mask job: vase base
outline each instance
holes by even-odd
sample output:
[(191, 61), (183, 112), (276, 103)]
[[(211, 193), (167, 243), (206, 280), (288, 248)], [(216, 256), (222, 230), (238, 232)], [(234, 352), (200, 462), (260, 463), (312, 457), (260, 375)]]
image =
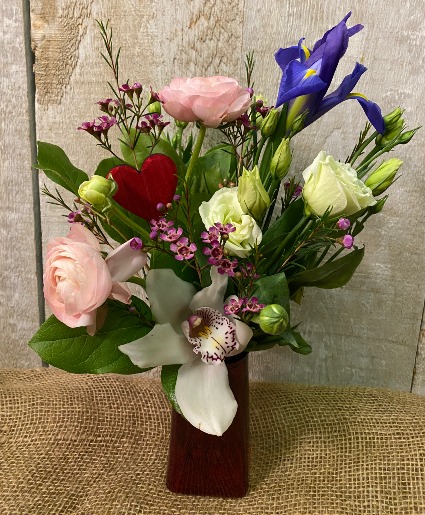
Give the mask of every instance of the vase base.
[[(172, 415), (172, 427), (179, 439), (183, 437), (186, 441), (186, 445), (170, 446), (166, 486), (171, 492), (180, 494), (232, 498), (239, 498), (245, 496), (248, 490), (248, 463), (246, 446), (241, 444), (240, 437), (233, 440), (230, 435), (226, 438), (209, 435), (195, 429), (180, 415), (173, 410)], [(185, 439), (189, 428), (190, 439)]]
[(231, 425), (222, 436), (216, 436), (205, 433), (195, 428), (180, 415), (172, 409), (170, 443), (166, 486), (171, 492), (180, 494), (232, 498), (244, 497), (248, 490), (249, 457), (248, 452), (249, 425), (248, 404), (248, 356), (241, 354), (226, 363), (229, 375), (229, 383), (238, 405), (237, 413)]

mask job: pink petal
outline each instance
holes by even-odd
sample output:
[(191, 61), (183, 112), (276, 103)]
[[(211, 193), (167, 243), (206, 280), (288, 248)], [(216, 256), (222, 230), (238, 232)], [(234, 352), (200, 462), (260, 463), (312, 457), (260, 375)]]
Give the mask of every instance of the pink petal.
[(147, 263), (147, 254), (139, 250), (132, 249), (130, 245), (131, 239), (109, 253), (105, 261), (109, 269), (113, 281), (125, 281), (141, 270)]

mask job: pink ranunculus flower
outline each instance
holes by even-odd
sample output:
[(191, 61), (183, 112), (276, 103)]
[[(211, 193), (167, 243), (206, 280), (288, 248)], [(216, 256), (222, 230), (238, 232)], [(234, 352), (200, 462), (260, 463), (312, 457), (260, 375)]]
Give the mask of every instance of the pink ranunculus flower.
[(147, 262), (146, 254), (132, 248), (130, 240), (108, 254), (106, 261), (102, 257), (99, 244), (95, 236), (81, 224), (74, 224), (67, 237), (58, 237), (48, 243), (44, 277), (44, 294), (47, 304), (57, 318), (71, 328), (86, 326), (88, 334), (93, 335), (96, 330), (96, 311), (109, 297), (127, 304), (130, 300), (131, 294), (127, 287), (119, 281), (125, 281), (140, 270)]
[(250, 92), (245, 88), (241, 87), (235, 79), (222, 76), (212, 76), (214, 77), (174, 78), (169, 85), (163, 88), (158, 94), (165, 111), (175, 119), (185, 122), (200, 121), (205, 127), (216, 128), (220, 123), (234, 121), (249, 108), (251, 104)]

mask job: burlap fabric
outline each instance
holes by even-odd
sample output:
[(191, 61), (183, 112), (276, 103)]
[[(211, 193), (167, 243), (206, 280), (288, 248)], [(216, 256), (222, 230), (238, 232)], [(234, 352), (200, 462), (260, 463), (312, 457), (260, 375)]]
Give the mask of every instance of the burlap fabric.
[(181, 496), (168, 492), (165, 486), (169, 424), (169, 409), (158, 381), (139, 377), (73, 375), (53, 370), (10, 370), (0, 372), (0, 514), (7, 514), (259, 514), (307, 515), (312, 514), (425, 514), (425, 397), (376, 389), (322, 387), (274, 384), (253, 384), (251, 388), (251, 487), (246, 498), (235, 500)]

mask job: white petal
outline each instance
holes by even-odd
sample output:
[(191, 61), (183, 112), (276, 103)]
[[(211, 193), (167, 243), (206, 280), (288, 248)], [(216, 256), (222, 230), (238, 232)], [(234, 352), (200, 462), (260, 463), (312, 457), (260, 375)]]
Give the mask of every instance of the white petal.
[(167, 323), (171, 324), (176, 331), (180, 332), (181, 323), (190, 316), (191, 312), (189, 308), (189, 305), (196, 291), (193, 285), (180, 279), (171, 269), (153, 269), (148, 272), (146, 279), (146, 289), (152, 312), (157, 323), (162, 324)]
[(141, 270), (147, 264), (147, 255), (139, 250), (132, 249), (130, 246), (131, 240), (129, 240), (109, 253), (105, 260), (111, 274), (113, 281), (119, 281), (117, 282), (127, 281), (132, 276)]
[(219, 274), (216, 267), (212, 266), (210, 271), (212, 284), (194, 295), (192, 302), (190, 304), (190, 309), (193, 311), (201, 307), (209, 307), (222, 313), (223, 313), (223, 302), (224, 296), (227, 286), (228, 276)]
[(191, 345), (184, 336), (176, 333), (170, 324), (157, 324), (147, 335), (130, 343), (119, 346), (119, 350), (130, 357), (131, 361), (136, 365), (142, 368), (156, 367), (161, 365), (178, 364), (186, 363), (196, 358)]
[(228, 354), (228, 356), (233, 356), (242, 352), (243, 352), (251, 339), (253, 335), (252, 329), (246, 324), (232, 317), (229, 317), (233, 322), (236, 326), (236, 338), (239, 344), (238, 348)]
[(181, 366), (178, 373), (175, 391), (177, 401), (185, 418), (195, 427), (208, 434), (220, 436), (229, 428), (237, 412), (237, 403), (229, 386), (227, 369), (224, 363), (207, 365), (199, 359)]

